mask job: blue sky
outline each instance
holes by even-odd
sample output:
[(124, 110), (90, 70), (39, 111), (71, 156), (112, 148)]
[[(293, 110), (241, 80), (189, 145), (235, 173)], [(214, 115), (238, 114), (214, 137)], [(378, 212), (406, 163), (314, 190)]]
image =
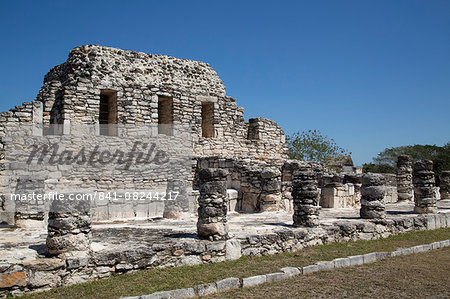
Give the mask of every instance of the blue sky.
[(450, 1), (427, 0), (419, 1), (197, 1), (61, 1), (0, 1), (0, 35), (2, 39), (0, 50), (0, 111), (7, 110), (24, 101), (33, 100), (42, 84), (43, 77), (50, 68), (65, 61), (71, 48), (85, 44), (97, 44), (132, 50), (204, 61), (212, 65), (226, 85), (228, 95), (238, 99), (238, 104), (245, 108), (246, 118), (261, 116), (275, 120), (289, 133), (316, 128), (350, 151), (356, 164), (368, 163), (378, 153), (388, 147), (413, 144), (444, 144), (450, 140)]

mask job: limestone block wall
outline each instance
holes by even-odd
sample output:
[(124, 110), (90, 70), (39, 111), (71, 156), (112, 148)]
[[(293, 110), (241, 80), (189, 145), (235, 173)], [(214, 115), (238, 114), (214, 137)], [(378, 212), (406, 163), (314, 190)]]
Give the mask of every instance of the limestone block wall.
[[(143, 125), (151, 123), (158, 123), (158, 99), (164, 97), (172, 100), (173, 124), (191, 124), (193, 131), (194, 154), (199, 156), (220, 155), (270, 156), (275, 158), (286, 157), (284, 133), (275, 122), (263, 118), (256, 119), (257, 126), (256, 130), (245, 121), (243, 108), (237, 106), (235, 99), (226, 96), (225, 88), (214, 70), (206, 63), (160, 55), (155, 55), (93, 45), (76, 47), (71, 51), (66, 62), (54, 68), (45, 76), (44, 84), (35, 100), (44, 103), (44, 124), (54, 123), (61, 124), (68, 121), (78, 123), (91, 123), (95, 124), (99, 122), (100, 97), (102, 93), (114, 93), (117, 97), (117, 123)], [(213, 127), (207, 127), (213, 134), (202, 134), (202, 119), (213, 119)], [(212, 114), (202, 118), (202, 107), (212, 107)], [(252, 138), (256, 135), (262, 138)]]
[[(6, 135), (6, 128), (17, 124), (17, 130), (21, 132), (20, 123), (32, 127), (32, 135), (37, 136), (65, 135), (70, 133), (71, 125), (86, 124), (98, 126), (96, 133), (101, 133), (100, 122), (101, 98), (107, 96), (113, 97), (115, 107), (109, 107), (107, 111), (114, 111), (114, 115), (108, 117), (112, 124), (142, 126), (170, 123), (174, 125), (191, 125), (192, 154), (194, 157), (219, 155), (249, 159), (261, 158), (278, 159), (286, 157), (286, 148), (283, 130), (273, 121), (259, 117), (251, 121), (252, 125), (245, 121), (243, 108), (237, 106), (236, 100), (226, 95), (225, 88), (221, 80), (209, 64), (197, 61), (176, 58), (163, 55), (154, 55), (94, 45), (76, 47), (70, 51), (67, 61), (53, 68), (45, 75), (43, 85), (33, 102), (27, 102), (9, 111), (0, 113), (0, 164), (4, 163), (4, 139)], [(60, 182), (64, 181), (64, 187), (81, 188), (87, 191), (114, 186), (126, 188), (145, 183), (146, 179), (134, 181), (139, 183), (129, 183), (132, 178), (119, 175), (113, 178), (107, 175), (86, 182), (63, 177), (49, 178)], [(100, 207), (96, 213), (95, 219), (104, 219), (105, 215), (117, 215), (116, 211), (121, 203)], [(0, 221), (11, 223), (12, 215), (5, 212), (6, 201), (0, 198)], [(159, 115), (158, 104), (162, 98), (170, 100), (169, 114)], [(13, 186), (1, 166), (0, 171), (0, 187)], [(209, 123), (208, 134), (204, 134), (202, 127), (205, 118)], [(246, 172), (249, 181), (254, 181), (250, 172)], [(159, 214), (160, 206), (153, 208), (154, 213)], [(57, 183), (52, 182), (53, 188), (59, 188)], [(125, 214), (133, 213), (129, 210)]]
[[(88, 257), (83, 256), (44, 258), (26, 262), (1, 264), (3, 271), (0, 275), (0, 296), (15, 295), (27, 292), (45, 290), (49, 288), (77, 283), (107, 277), (115, 273), (121, 273), (143, 269), (154, 269), (158, 267), (168, 267), (211, 263), (237, 259), (243, 256), (261, 256), (301, 250), (306, 247), (337, 242), (345, 242), (351, 240), (374, 240), (409, 231), (437, 229), (450, 226), (450, 214), (440, 213), (435, 215), (426, 215), (402, 216), (382, 221), (372, 221), (360, 220), (349, 222), (338, 221), (316, 228), (295, 228), (288, 226), (276, 229), (269, 233), (253, 234), (246, 234), (229, 240), (211, 241), (188, 238), (177, 239), (168, 244), (170, 238), (150, 240), (142, 236), (146, 233), (145, 229), (119, 228), (110, 229), (93, 227), (92, 233), (94, 241), (98, 242), (107, 239), (114, 242), (109, 247), (91, 251)], [(127, 240), (123, 240), (123, 236), (127, 236)]]

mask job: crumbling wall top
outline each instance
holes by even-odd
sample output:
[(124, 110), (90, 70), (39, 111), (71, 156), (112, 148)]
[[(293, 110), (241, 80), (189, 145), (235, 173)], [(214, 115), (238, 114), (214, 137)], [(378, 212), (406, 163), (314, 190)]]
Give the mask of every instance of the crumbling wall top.
[(176, 92), (186, 94), (208, 95), (226, 97), (225, 88), (221, 80), (211, 66), (207, 63), (185, 59), (179, 59), (172, 56), (149, 54), (96, 45), (84, 45), (72, 49), (66, 62), (53, 68), (45, 77), (44, 82), (56, 81), (63, 81), (67, 78), (72, 83), (85, 80), (92, 81), (93, 86), (108, 84), (119, 87), (146, 86), (150, 88), (155, 87), (161, 88), (170, 92)]

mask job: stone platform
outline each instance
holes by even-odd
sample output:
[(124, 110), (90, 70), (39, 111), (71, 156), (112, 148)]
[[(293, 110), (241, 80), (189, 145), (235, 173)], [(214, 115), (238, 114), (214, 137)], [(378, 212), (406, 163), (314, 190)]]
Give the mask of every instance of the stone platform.
[(387, 219), (375, 221), (362, 220), (359, 216), (359, 209), (321, 209), (320, 214), (320, 226), (316, 228), (297, 228), (292, 225), (292, 215), (284, 212), (268, 212), (253, 214), (244, 214), (232, 213), (228, 215), (231, 239), (224, 241), (215, 241), (199, 240), (196, 231), (196, 216), (186, 220), (168, 220), (164, 219), (140, 220), (93, 224), (92, 234), (91, 254), (79, 256), (75, 254), (64, 259), (45, 257), (45, 249), (46, 231), (17, 229), (5, 227), (0, 229), (0, 296), (8, 294), (17, 294), (33, 290), (42, 290), (57, 286), (71, 284), (109, 276), (112, 272), (125, 272), (138, 269), (199, 264), (217, 262), (236, 259), (243, 255), (254, 256), (274, 254), (281, 252), (299, 250), (305, 247), (328, 243), (362, 239), (366, 240), (382, 238), (407, 231), (432, 229), (450, 226), (450, 200), (438, 201), (438, 214), (420, 215), (413, 213), (414, 203), (396, 204), (387, 204)]

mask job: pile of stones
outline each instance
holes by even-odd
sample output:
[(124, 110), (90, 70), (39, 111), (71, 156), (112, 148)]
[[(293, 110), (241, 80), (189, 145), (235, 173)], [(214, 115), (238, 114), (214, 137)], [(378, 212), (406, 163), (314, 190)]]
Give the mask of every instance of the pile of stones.
[(386, 217), (385, 204), (384, 206), (383, 199), (386, 193), (385, 183), (385, 179), (383, 175), (371, 173), (367, 173), (362, 176), (361, 196), (361, 200), (360, 217), (366, 219), (382, 219)]
[(293, 221), (295, 226), (299, 226), (314, 227), (319, 225), (319, 211), (320, 207), (318, 206), (319, 196), (318, 185), (315, 173), (311, 171), (298, 171), (294, 176), (292, 184), (293, 209), (294, 207)]
[(415, 203), (414, 212), (419, 213), (437, 213), (436, 201), (435, 182), (435, 176), (433, 170), (433, 162), (430, 160), (421, 160), (415, 162), (413, 166), (413, 173), (414, 195), (414, 199)]
[(48, 225), (48, 234), (46, 242), (46, 251), (49, 256), (56, 256), (71, 252), (90, 252), (91, 236), (90, 202), (77, 200), (73, 201), (66, 201), (56, 200), (52, 202), (49, 214)]
[(445, 199), (450, 199), (450, 171), (442, 171), (440, 177), (440, 195), (442, 200)]
[(210, 168), (200, 170), (199, 174), (200, 188), (200, 195), (198, 201), (198, 214), (197, 231), (200, 238), (215, 240), (228, 239), (227, 207), (228, 205), (227, 198), (227, 190), (226, 185), (227, 175), (227, 171), (220, 169), (215, 169)]
[(263, 212), (266, 211), (277, 211), (281, 209), (281, 173), (278, 169), (264, 168), (260, 175), (261, 177), (261, 193), (259, 199), (259, 211)]
[(412, 168), (412, 164), (411, 157), (406, 155), (398, 156), (397, 167), (398, 168), (397, 173), (397, 187), (398, 201), (412, 201), (413, 197)]

